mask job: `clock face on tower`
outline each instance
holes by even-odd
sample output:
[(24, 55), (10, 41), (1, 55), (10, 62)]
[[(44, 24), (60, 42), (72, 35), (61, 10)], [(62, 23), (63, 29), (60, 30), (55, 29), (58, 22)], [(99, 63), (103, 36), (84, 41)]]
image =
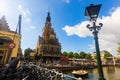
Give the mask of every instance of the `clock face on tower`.
[(55, 35), (54, 34), (50, 34), (50, 38), (53, 39), (55, 39)]

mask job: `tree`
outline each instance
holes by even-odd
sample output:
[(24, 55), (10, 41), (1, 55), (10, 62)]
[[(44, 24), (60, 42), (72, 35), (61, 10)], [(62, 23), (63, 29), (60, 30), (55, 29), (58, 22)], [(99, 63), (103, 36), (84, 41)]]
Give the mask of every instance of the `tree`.
[(120, 54), (120, 43), (118, 43), (119, 46), (117, 50), (119, 56)]
[(96, 56), (95, 54), (94, 59), (97, 59), (97, 55)]
[(91, 54), (87, 53), (89, 54), (86, 54), (85, 58), (91, 60), (92, 58)]
[(104, 60), (105, 58), (107, 62), (109, 62), (114, 61), (112, 59), (112, 55), (107, 51), (105, 51), (104, 58)]
[(65, 50), (62, 54), (62, 57), (68, 57), (68, 55), (66, 51)]
[(105, 51), (104, 58), (105, 59), (111, 59), (108, 57), (112, 57), (112, 55), (107, 51)]
[(34, 51), (33, 50), (29, 48), (27, 48), (26, 50), (25, 48), (24, 54), (25, 58), (31, 57), (30, 56), (30, 52)]
[(84, 57), (85, 59), (86, 53), (82, 51), (83, 52), (80, 52), (79, 56), (81, 56), (79, 57), (83, 59)]
[(69, 52), (68, 55), (69, 58), (73, 58), (73, 52)]
[(79, 54), (77, 53), (75, 53), (73, 54), (74, 58), (79, 58)]

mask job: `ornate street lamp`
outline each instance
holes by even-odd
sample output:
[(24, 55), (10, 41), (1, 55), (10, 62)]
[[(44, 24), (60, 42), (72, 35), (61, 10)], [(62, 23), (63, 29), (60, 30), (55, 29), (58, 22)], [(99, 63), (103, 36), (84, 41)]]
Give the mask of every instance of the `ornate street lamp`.
[(100, 55), (99, 47), (98, 36), (98, 32), (101, 28), (103, 24), (101, 23), (99, 23), (99, 26), (96, 26), (96, 21), (99, 13), (100, 7), (101, 9), (101, 5), (102, 4), (98, 5), (91, 4), (90, 6), (86, 7), (85, 11), (85, 15), (93, 24), (94, 25), (90, 27), (90, 24), (87, 25), (87, 27), (91, 32), (92, 30), (93, 36), (94, 34), (95, 43), (97, 58), (98, 69), (99, 75), (99, 80), (105, 80), (102, 67)]

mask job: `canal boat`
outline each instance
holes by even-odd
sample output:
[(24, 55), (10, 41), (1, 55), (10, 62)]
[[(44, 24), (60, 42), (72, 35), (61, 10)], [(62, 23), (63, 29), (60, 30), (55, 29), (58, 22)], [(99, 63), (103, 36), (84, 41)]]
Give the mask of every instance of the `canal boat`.
[(73, 70), (72, 73), (75, 77), (79, 78), (79, 77), (83, 78), (88, 77), (88, 71), (84, 70)]

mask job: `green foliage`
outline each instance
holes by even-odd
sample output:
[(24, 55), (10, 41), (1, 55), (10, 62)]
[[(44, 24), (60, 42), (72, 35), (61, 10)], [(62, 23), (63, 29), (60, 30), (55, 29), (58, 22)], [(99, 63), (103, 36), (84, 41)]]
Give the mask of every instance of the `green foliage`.
[(96, 56), (95, 54), (94, 59), (97, 59), (97, 55)]
[(69, 58), (73, 58), (73, 52), (69, 52), (68, 55)]
[(119, 46), (117, 50), (119, 56), (120, 54), (120, 43), (118, 43)]
[(79, 58), (79, 54), (78, 53), (74, 53), (73, 56), (75, 58)]
[(91, 54), (87, 53), (89, 54), (86, 54), (85, 58), (91, 60), (92, 58)]
[(71, 50), (71, 52), (67, 52), (65, 50), (62, 54), (62, 57), (74, 58), (72, 57), (76, 58), (87, 59), (91, 60), (89, 59), (93, 59), (92, 58), (91, 54), (83, 52), (83, 51), (78, 54), (77, 52), (73, 53)]
[(27, 48), (26, 50), (25, 48), (24, 54), (25, 58), (30, 56), (30, 52), (34, 51), (33, 50), (29, 48)]
[(65, 51), (62, 53), (62, 57), (68, 57), (68, 53)]
[(107, 51), (105, 51), (104, 58), (105, 59), (109, 58), (110, 56), (111, 58), (111, 54)]
[(79, 57), (83, 59), (85, 58), (86, 54), (86, 53), (82, 51), (81, 53), (80, 51)]

